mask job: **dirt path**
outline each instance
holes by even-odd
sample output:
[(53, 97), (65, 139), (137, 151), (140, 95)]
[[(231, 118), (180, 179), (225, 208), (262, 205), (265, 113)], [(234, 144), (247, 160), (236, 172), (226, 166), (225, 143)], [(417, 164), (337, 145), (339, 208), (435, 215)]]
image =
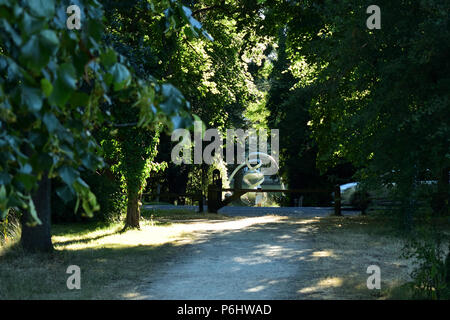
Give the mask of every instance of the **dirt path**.
[[(292, 218), (276, 216), (252, 217), (230, 222), (218, 222), (211, 225), (211, 229), (196, 235), (198, 239), (192, 244), (183, 246), (179, 254), (159, 265), (158, 270), (145, 280), (137, 289), (137, 299), (306, 299), (369, 299), (377, 296), (366, 288), (366, 268), (374, 261), (372, 256), (353, 250), (341, 250), (339, 255), (334, 253), (340, 249), (328, 243), (318, 241), (313, 225), (319, 218)], [(335, 250), (328, 250), (323, 247), (324, 243)]]
[[(399, 258), (402, 244), (391, 237), (372, 234), (364, 229), (352, 229), (340, 228), (346, 217), (335, 219), (329, 227), (319, 228), (319, 220), (329, 215), (331, 210), (323, 208), (292, 208), (298, 211), (280, 212), (267, 212), (265, 216), (256, 210), (229, 212), (223, 214), (242, 217), (232, 221), (218, 221), (206, 224), (206, 228), (191, 234), (195, 240), (190, 244), (181, 246), (179, 253), (168, 260), (159, 263), (158, 270), (146, 279), (138, 286), (135, 298), (140, 299), (337, 299), (366, 299), (383, 298), (388, 288), (399, 281), (404, 281), (407, 277), (408, 269), (405, 261)], [(382, 291), (367, 290), (367, 267), (374, 264), (380, 266), (382, 273)], [(358, 212), (348, 212), (343, 215), (355, 216)]]
[(283, 299), (298, 298), (295, 282), (302, 270), (307, 267), (301, 262), (312, 249), (306, 233), (297, 233), (298, 225), (282, 222), (272, 222), (267, 218), (267, 222), (254, 224), (235, 229), (226, 229), (204, 234), (201, 240), (188, 248), (173, 261), (168, 261), (161, 266), (160, 271), (150, 277), (147, 285), (141, 286), (142, 298), (153, 299)]

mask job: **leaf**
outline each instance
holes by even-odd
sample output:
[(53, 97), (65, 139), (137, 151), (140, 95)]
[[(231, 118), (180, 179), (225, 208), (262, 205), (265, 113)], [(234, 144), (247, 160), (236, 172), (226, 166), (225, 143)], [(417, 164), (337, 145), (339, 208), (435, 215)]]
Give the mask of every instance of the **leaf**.
[(30, 36), (30, 38), (22, 48), (21, 51), (22, 54), (21, 59), (25, 64), (34, 69), (39, 70), (48, 63), (49, 59), (49, 55), (44, 51), (40, 49), (39, 39), (37, 35)]
[(36, 18), (30, 15), (26, 12), (24, 12), (22, 23), (22, 28), (24, 32), (25, 33), (30, 35), (42, 29), (45, 23), (45, 20)]
[(100, 59), (103, 64), (106, 68), (109, 68), (114, 65), (117, 61), (117, 55), (115, 51), (111, 48), (108, 48), (107, 50), (100, 55)]
[(82, 207), (87, 216), (91, 217), (93, 216), (93, 212), (99, 210), (99, 207), (100, 208), (98, 204), (95, 196), (92, 192), (87, 184), (80, 178), (79, 177), (74, 185), (74, 187), (78, 195), (77, 203), (76, 207), (78, 207), (78, 203), (81, 198), (82, 203)]
[(47, 98), (50, 96), (52, 91), (53, 91), (53, 87), (49, 80), (45, 78), (42, 78), (40, 82), (41, 83), (41, 87), (42, 91)]
[(49, 133), (53, 133), (58, 130), (62, 130), (62, 126), (59, 121), (54, 114), (50, 113), (46, 113), (43, 117), (43, 121), (46, 126)]
[(11, 182), (11, 178), (9, 174), (5, 172), (1, 172), (0, 175), (0, 185), (4, 186), (5, 185), (9, 184)]
[(27, 163), (28, 164), (26, 164), (22, 167), (20, 171), (27, 174), (31, 174), (32, 173), (32, 169), (31, 165)]
[(18, 33), (14, 30), (8, 22), (8, 21), (4, 19), (0, 20), (3, 22), (3, 27), (7, 33), (9, 33), (10, 36), (14, 42), (16, 46), (20, 46), (22, 43), (22, 39)]
[(117, 91), (127, 87), (131, 80), (131, 75), (129, 71), (124, 65), (120, 63), (117, 63), (111, 68), (110, 73), (112, 74), (113, 78), (114, 86), (114, 90)]
[(39, 218), (36, 211), (34, 203), (31, 197), (29, 197), (28, 207), (29, 211), (29, 212), (31, 216), (38, 225), (41, 225), (42, 223), (42, 222)]
[(11, 7), (12, 5), (12, 1), (10, 0), (0, 0), (0, 5), (4, 5), (8, 7)]
[(66, 23), (68, 16), (66, 12), (67, 7), (61, 5), (56, 7), (55, 15), (53, 21), (53, 22), (57, 28), (58, 29), (65, 29), (67, 28)]
[(36, 16), (38, 17), (42, 17), (49, 18), (54, 15), (55, 8), (55, 4), (54, 0), (28, 0), (27, 2), (30, 8), (31, 13)]
[(1, 185), (0, 188), (0, 201), (4, 200), (5, 198), (6, 200), (6, 189), (4, 185)]
[(57, 73), (58, 75), (53, 85), (53, 90), (51, 95), (49, 98), (49, 102), (54, 105), (63, 106), (67, 103), (76, 87), (76, 73), (75, 69), (73, 65), (68, 63), (63, 63), (59, 68)]
[(161, 110), (168, 115), (179, 109), (181, 109), (184, 98), (180, 91), (172, 85), (170, 84), (163, 84), (162, 87), (162, 95), (163, 95), (165, 99), (164, 100), (160, 105)]
[(64, 106), (66, 102), (70, 99), (70, 94), (71, 94), (70, 90), (67, 90), (67, 89), (61, 81), (60, 81), (58, 77), (53, 84), (53, 90), (49, 98), (49, 103), (52, 105)]
[(181, 128), (183, 128), (187, 127), (186, 124), (186, 119), (180, 116), (172, 116), (171, 119), (170, 118), (173, 127), (172, 128), (173, 130)]
[(97, 163), (97, 159), (93, 154), (89, 153), (88, 153), (83, 157), (82, 158), (82, 164), (87, 168), (91, 170), (95, 170), (96, 168)]
[(75, 69), (73, 65), (69, 63), (63, 63), (65, 64), (61, 64), (58, 70), (58, 77), (61, 82), (69, 89), (75, 89), (77, 80), (76, 79), (76, 73)]
[(15, 174), (14, 179), (15, 180), (23, 184), (27, 191), (31, 191), (35, 185), (37, 179), (35, 175), (32, 171), (32, 168), (30, 164), (26, 163), (23, 167), (20, 168), (19, 172)]
[(49, 55), (54, 55), (56, 52), (58, 48), (59, 44), (59, 40), (56, 34), (53, 30), (45, 29), (47, 30), (42, 30), (40, 33), (40, 43), (41, 49), (46, 50)]
[(88, 190), (87, 193), (82, 200), (82, 206), (85, 212), (88, 217), (93, 217), (93, 212), (97, 211), (101, 208), (100, 207), (97, 202), (95, 195), (91, 192), (93, 191)]
[(63, 186), (56, 189), (57, 196), (58, 195), (66, 204), (69, 202), (74, 199), (74, 194), (72, 190), (72, 189), (67, 186)]
[(40, 90), (26, 86), (23, 86), (22, 89), (21, 101), (23, 105), (27, 106), (28, 110), (32, 112), (37, 112), (41, 110), (42, 106), (42, 98)]
[(9, 198), (8, 200), (6, 189), (4, 185), (0, 185), (0, 218), (1, 220), (5, 219), (8, 213), (8, 206)]
[(72, 168), (73, 167), (64, 166), (59, 169), (59, 175), (64, 182), (69, 186), (72, 186), (74, 182), (79, 176), (79, 172)]
[(85, 94), (87, 93), (77, 91), (73, 93), (69, 101), (69, 104), (73, 107), (86, 107), (89, 101), (89, 95)]

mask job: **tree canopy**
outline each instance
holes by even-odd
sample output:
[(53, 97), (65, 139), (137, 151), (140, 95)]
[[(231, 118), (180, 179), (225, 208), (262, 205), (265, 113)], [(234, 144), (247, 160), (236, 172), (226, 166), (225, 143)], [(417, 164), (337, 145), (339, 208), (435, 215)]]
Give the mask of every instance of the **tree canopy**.
[[(328, 185), (354, 179), (382, 185), (395, 184), (403, 189), (402, 198), (406, 201), (419, 181), (438, 180), (435, 210), (448, 213), (449, 207), (448, 173), (450, 169), (449, 58), (450, 47), (449, 3), (436, 0), (420, 2), (380, 0), (377, 4), (381, 9), (381, 28), (373, 29), (367, 27), (369, 1), (344, 0), (339, 2), (328, 0), (293, 1), (263, 0), (230, 1), (226, 0), (181, 1), (177, 0), (87, 1), (52, 0), (0, 0), (0, 217), (4, 217), (12, 207), (29, 213), (31, 223), (41, 222), (32, 197), (46, 178), (61, 181), (54, 193), (66, 202), (75, 201), (75, 207), (90, 217), (99, 207), (95, 195), (84, 178), (85, 171), (115, 175), (128, 199), (129, 225), (138, 227), (140, 199), (154, 172), (163, 180), (182, 189), (203, 184), (212, 166), (181, 168), (169, 162), (171, 143), (166, 134), (177, 128), (191, 128), (193, 119), (201, 119), (206, 127), (218, 128), (223, 134), (231, 127), (258, 127), (280, 129), (281, 176), (292, 186)], [(81, 27), (77, 29), (68, 28), (67, 20), (71, 13), (66, 9), (71, 5), (79, 6)]]
[[(97, 1), (85, 1), (79, 4), (82, 13), (81, 20), (83, 27), (79, 30), (69, 30), (66, 26), (66, 8), (70, 5), (69, 1), (25, 1), (19, 2), (5, 0), (0, 3), (0, 15), (2, 30), (0, 49), (0, 68), (2, 75), (0, 82), (1, 124), (1, 163), (0, 210), (3, 217), (8, 212), (8, 208), (19, 207), (29, 210), (35, 221), (39, 222), (31, 196), (43, 175), (61, 178), (65, 185), (55, 192), (66, 201), (77, 195), (86, 214), (90, 215), (98, 207), (94, 196), (87, 185), (80, 177), (80, 167), (92, 170), (102, 165), (102, 159), (95, 153), (98, 146), (90, 133), (94, 128), (115, 121), (111, 116), (111, 100), (126, 96), (133, 102), (130, 107), (136, 108), (139, 118), (138, 126), (145, 128), (154, 128), (156, 123), (163, 123), (171, 128), (188, 125), (191, 118), (188, 112), (189, 105), (181, 93), (170, 84), (162, 82), (149, 74), (137, 74), (127, 59), (103, 41), (103, 9)], [(162, 1), (156, 6), (149, 3), (146, 8), (151, 15), (166, 17), (166, 32), (189, 28), (191, 36), (205, 34), (199, 22), (193, 18), (188, 8), (175, 1)]]

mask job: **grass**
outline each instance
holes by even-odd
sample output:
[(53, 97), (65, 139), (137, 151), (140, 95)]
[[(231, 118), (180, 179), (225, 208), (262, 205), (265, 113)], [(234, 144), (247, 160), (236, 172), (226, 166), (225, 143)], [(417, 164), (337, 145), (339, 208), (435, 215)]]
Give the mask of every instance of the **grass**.
[(142, 210), (141, 214), (143, 218), (149, 219), (154, 222), (158, 224), (163, 224), (172, 223), (177, 221), (192, 220), (205, 220), (203, 219), (212, 220), (224, 220), (229, 219), (226, 215), (207, 213), (205, 212), (201, 213), (186, 209), (181, 209), (175, 208), (173, 209), (162, 210), (160, 209), (146, 209)]
[[(311, 222), (308, 227), (313, 235), (315, 252), (320, 265), (314, 276), (321, 277), (324, 282), (320, 284), (321, 298), (328, 296), (343, 299), (399, 299), (397, 290), (397, 296), (393, 296), (392, 290), (410, 281), (409, 275), (412, 270), (411, 262), (401, 257), (404, 240), (396, 231), (391, 218), (381, 216), (348, 216), (338, 217), (333, 216)], [(378, 265), (381, 270), (381, 290), (368, 290), (366, 284), (368, 275), (366, 271), (369, 265)], [(327, 282), (328, 278), (335, 281), (334, 285)]]
[[(415, 267), (413, 259), (405, 259), (402, 255), (404, 246), (408, 241), (408, 234), (399, 230), (400, 223), (398, 218), (383, 212), (373, 212), (366, 216), (337, 217), (331, 216), (309, 224), (314, 235), (315, 249), (324, 256), (332, 256), (336, 259), (321, 259), (321, 269), (325, 270), (324, 275), (329, 275), (331, 269), (334, 277), (340, 281), (340, 285), (334, 289), (330, 285), (322, 291), (322, 298), (327, 291), (334, 292), (339, 292), (338, 297), (356, 299), (368, 299), (365, 280), (370, 275), (360, 272), (372, 264), (377, 265), (381, 268), (381, 290), (374, 290), (370, 292), (371, 298), (380, 299), (405, 300), (418, 299), (424, 299), (413, 290), (411, 274)], [(444, 234), (449, 234), (450, 226), (448, 217), (439, 217), (429, 220), (415, 219), (415, 225), (424, 227), (434, 225)], [(423, 240), (424, 234), (414, 233), (415, 240)]]
[[(197, 213), (191, 210), (175, 209), (171, 210), (143, 210), (142, 215), (141, 230), (122, 231), (124, 225), (115, 223), (111, 224), (100, 223), (58, 224), (52, 227), (52, 239), (55, 249), (51, 254), (25, 254), (14, 241), (0, 248), (0, 300), (9, 299), (127, 299), (135, 297), (136, 287), (146, 281), (145, 278), (158, 268), (160, 262), (177, 256), (189, 245), (193, 243), (209, 230), (244, 229), (267, 218), (232, 218), (218, 214)], [(313, 251), (310, 257), (315, 264), (310, 276), (318, 281), (302, 288), (307, 293), (312, 291), (311, 298), (325, 299), (330, 297), (348, 299), (411, 299), (411, 295), (409, 274), (412, 270), (411, 262), (400, 257), (405, 238), (396, 232), (394, 220), (389, 216), (372, 214), (367, 216), (352, 216), (305, 219), (287, 218), (299, 227), (299, 232), (306, 230), (311, 237)], [(367, 266), (373, 264), (379, 265), (382, 271), (382, 290), (368, 291), (365, 285), (368, 276), (365, 272)], [(67, 290), (66, 281), (69, 276), (66, 272), (68, 265), (78, 265), (81, 269), (81, 290)]]
[[(148, 214), (144, 212), (140, 230), (130, 230), (122, 233), (123, 224), (92, 223), (80, 224), (58, 224), (52, 226), (52, 239), (55, 249), (53, 253), (47, 254), (32, 254), (24, 253), (16, 241), (0, 248), (0, 300), (9, 299), (122, 299), (131, 298), (134, 287), (141, 282), (144, 277), (152, 272), (159, 262), (169, 258), (193, 240), (192, 235), (186, 234), (186, 226), (180, 224), (176, 221), (182, 217), (192, 223), (194, 218), (198, 222), (206, 222), (216, 218), (222, 220), (226, 218), (218, 215), (205, 215), (177, 211), (153, 213), (153, 219), (147, 219)], [(81, 269), (81, 290), (68, 290), (66, 284), (68, 276), (66, 272), (68, 265), (78, 265)]]

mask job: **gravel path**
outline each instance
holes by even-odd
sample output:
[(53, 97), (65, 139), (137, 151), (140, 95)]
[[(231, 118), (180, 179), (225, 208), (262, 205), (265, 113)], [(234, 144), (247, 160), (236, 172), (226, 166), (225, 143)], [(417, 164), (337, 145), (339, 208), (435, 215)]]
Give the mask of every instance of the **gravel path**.
[(221, 214), (250, 217), (236, 221), (216, 222), (212, 229), (200, 235), (193, 244), (185, 245), (175, 257), (168, 261), (162, 262), (157, 272), (151, 275), (138, 289), (140, 299), (252, 299), (299, 299), (310, 298), (304, 289), (315, 285), (313, 271), (318, 264), (311, 258), (314, 248), (306, 219), (288, 219), (281, 217), (263, 215), (272, 214), (299, 217), (323, 216), (332, 213), (332, 208), (244, 208), (229, 207), (221, 209)]
[[(278, 215), (301, 218), (308, 217), (323, 217), (334, 213), (334, 208), (330, 207), (247, 207), (227, 206), (220, 209), (218, 213), (231, 216), (243, 216), (252, 217), (268, 215)], [(179, 210), (179, 209), (197, 211), (199, 206), (185, 206), (163, 205), (145, 205), (144, 209)], [(343, 209), (343, 215), (355, 215), (361, 213), (359, 211)], [(204, 210), (206, 211), (207, 207), (205, 206)]]

